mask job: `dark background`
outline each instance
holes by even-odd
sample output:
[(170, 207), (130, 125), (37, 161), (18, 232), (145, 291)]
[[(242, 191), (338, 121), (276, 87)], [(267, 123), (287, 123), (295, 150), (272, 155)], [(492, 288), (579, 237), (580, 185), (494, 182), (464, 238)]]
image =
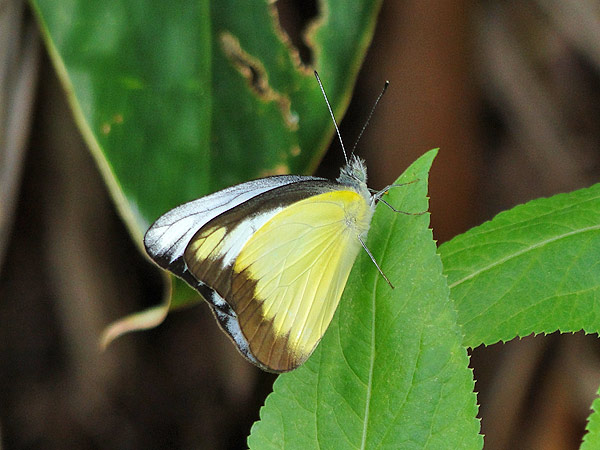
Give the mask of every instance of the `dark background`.
[[(172, 315), (157, 329), (120, 338), (104, 354), (98, 350), (98, 335), (113, 320), (158, 302), (163, 292), (158, 270), (139, 254), (116, 213), (99, 174), (74, 125), (62, 91), (37, 36), (35, 24), (22, 1), (0, 1), (0, 435), (3, 449), (82, 449), (245, 448), (245, 438), (274, 379), (245, 362), (217, 326), (204, 304)], [(441, 147), (430, 178), (431, 219), (435, 237), (440, 243), (494, 216), (498, 212), (528, 200), (591, 185), (598, 180), (600, 152), (600, 9), (593, 0), (478, 1), (432, 2), (410, 0), (384, 3), (374, 40), (358, 80), (351, 107), (341, 126), (346, 145), (351, 146), (386, 78), (392, 82), (357, 150), (368, 162), (371, 188), (380, 188), (391, 182), (418, 156), (432, 148)], [(600, 378), (598, 337), (579, 334), (530, 337), (471, 351), (486, 449), (578, 449)], [(311, 2), (279, 1), (280, 19), (307, 62), (311, 60), (310, 48), (302, 48), (301, 32), (318, 10)], [(342, 162), (339, 144), (334, 141), (318, 172), (335, 177)]]

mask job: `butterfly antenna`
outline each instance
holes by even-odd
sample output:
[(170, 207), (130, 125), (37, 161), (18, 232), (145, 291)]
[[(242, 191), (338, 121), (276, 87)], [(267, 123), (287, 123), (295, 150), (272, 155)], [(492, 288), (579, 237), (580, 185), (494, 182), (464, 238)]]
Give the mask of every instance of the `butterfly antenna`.
[(351, 154), (353, 154), (364, 132), (368, 125), (379, 102), (383, 96), (387, 89), (390, 81), (386, 80), (383, 88), (376, 100), (372, 108), (366, 121), (361, 130), (359, 135), (354, 144), (352, 149)]
[(333, 122), (340, 142), (344, 156), (346, 164), (348, 164), (348, 159), (346, 150), (336, 121), (331, 107), (324, 89), (323, 85), (319, 76), (315, 69), (314, 73), (323, 95), (326, 103)]

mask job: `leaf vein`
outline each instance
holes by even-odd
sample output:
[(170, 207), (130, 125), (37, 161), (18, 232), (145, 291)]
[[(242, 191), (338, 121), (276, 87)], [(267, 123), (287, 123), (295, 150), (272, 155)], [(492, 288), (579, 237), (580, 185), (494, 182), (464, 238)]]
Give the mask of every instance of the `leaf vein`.
[(451, 289), (477, 276), (482, 273), (490, 270), (510, 260), (518, 257), (529, 252), (559, 240), (565, 238), (585, 232), (599, 230), (600, 228), (600, 224), (580, 229), (553, 237), (528, 246), (528, 247), (513, 253), (509, 254), (498, 260), (473, 272), (449, 285), (450, 289)]

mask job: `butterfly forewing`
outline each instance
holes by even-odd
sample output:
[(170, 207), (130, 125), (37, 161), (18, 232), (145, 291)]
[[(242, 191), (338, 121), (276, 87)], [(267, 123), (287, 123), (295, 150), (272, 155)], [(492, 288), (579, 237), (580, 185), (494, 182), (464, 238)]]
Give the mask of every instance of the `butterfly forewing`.
[(244, 183), (230, 187), (193, 201), (181, 205), (169, 211), (156, 220), (146, 233), (144, 240), (145, 248), (154, 261), (162, 267), (173, 271), (176, 275), (181, 276), (180, 270), (185, 270), (181, 263), (184, 251), (190, 240), (199, 229), (215, 218), (244, 204), (273, 190), (297, 183), (303, 184), (308, 181), (316, 183), (322, 180), (314, 177), (307, 177), (291, 175), (264, 178)]

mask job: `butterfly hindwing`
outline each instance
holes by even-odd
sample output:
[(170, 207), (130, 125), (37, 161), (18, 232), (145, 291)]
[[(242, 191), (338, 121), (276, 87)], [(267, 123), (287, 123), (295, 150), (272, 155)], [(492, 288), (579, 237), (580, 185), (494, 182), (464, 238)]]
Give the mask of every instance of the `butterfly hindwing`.
[(338, 184), (314, 180), (281, 187), (252, 199), (216, 217), (198, 230), (186, 249), (184, 259), (191, 274), (215, 291), (215, 295), (227, 302), (243, 339), (236, 338), (230, 330), (232, 317), (215, 313), (222, 326), (234, 340), (241, 352), (263, 368), (278, 372), (291, 370), (304, 362), (312, 352), (323, 335), (334, 313), (360, 245), (356, 235), (367, 230), (372, 212), (370, 207), (361, 195)]

